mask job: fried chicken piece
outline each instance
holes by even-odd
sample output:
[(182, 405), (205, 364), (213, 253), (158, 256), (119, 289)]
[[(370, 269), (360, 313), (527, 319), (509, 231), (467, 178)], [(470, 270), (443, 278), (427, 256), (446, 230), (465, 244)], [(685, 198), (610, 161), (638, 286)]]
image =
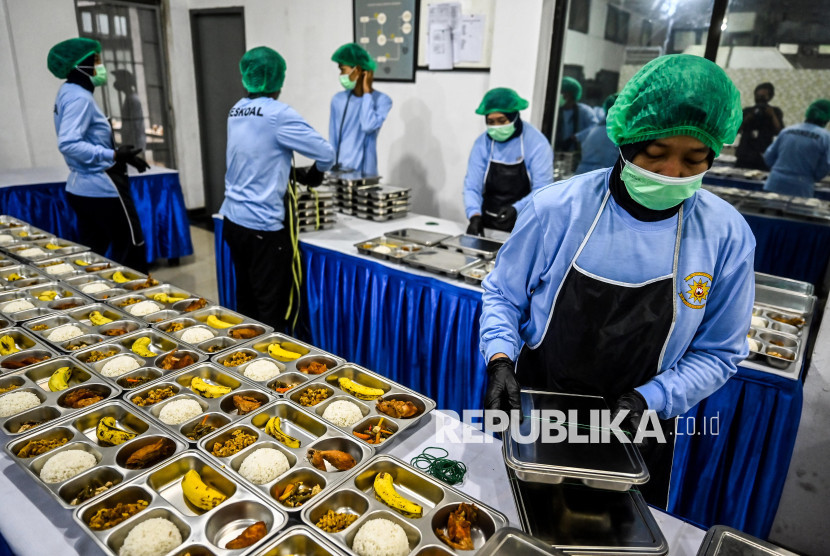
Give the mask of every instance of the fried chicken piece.
[(2, 367), (9, 369), (18, 369), (49, 359), (50, 356), (47, 355), (42, 357), (33, 356), (29, 356), (25, 357), (19, 359), (7, 360), (2, 363)]
[(79, 388), (68, 393), (63, 400), (63, 404), (64, 406), (76, 409), (87, 407), (104, 399), (104, 397), (99, 393), (88, 388)]
[(376, 404), (376, 409), (380, 412), (395, 418), (410, 418), (416, 416), (420, 410), (413, 402), (391, 399), (387, 400), (379, 399)]
[(337, 450), (322, 450), (308, 449), (307, 456), (310, 463), (319, 470), (326, 471), (325, 461), (340, 471), (344, 471), (353, 468), (356, 464), (355, 459), (349, 454), (343, 451)]
[(263, 538), (267, 533), (267, 527), (263, 521), (259, 521), (248, 527), (236, 538), (227, 543), (225, 549), (239, 549), (251, 546)]
[(185, 353), (183, 356), (177, 357), (176, 354), (178, 350), (174, 350), (165, 356), (159, 365), (161, 369), (168, 370), (175, 370), (182, 369), (195, 363), (193, 357), (189, 354)]
[(205, 307), (207, 303), (206, 299), (202, 298), (193, 301), (184, 308), (183, 312), (187, 313), (192, 312)]
[(228, 335), (235, 339), (251, 339), (259, 335), (260, 335), (260, 330), (250, 327), (245, 327), (241, 328), (238, 328), (229, 332)]
[(144, 446), (132, 453), (125, 463), (125, 467), (129, 469), (140, 469), (148, 467), (171, 455), (175, 449), (175, 444), (167, 438), (159, 438), (158, 440), (150, 444)]
[(233, 403), (237, 410), (239, 415), (244, 415), (259, 408), (262, 404), (262, 402), (250, 396), (234, 395), (232, 399)]
[(439, 529), (435, 530), (436, 535), (445, 543), (451, 547), (460, 550), (474, 550), (474, 545), (471, 535), (471, 526), (477, 522), (478, 512), (478, 508), (474, 505), (469, 505), (465, 503), (461, 503), (458, 508), (449, 515), (446, 531)]

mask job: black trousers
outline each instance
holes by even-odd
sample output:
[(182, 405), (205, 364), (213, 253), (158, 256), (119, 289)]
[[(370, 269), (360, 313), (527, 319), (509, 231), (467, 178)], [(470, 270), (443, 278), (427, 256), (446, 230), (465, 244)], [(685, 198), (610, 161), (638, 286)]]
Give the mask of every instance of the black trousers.
[(67, 192), (67, 197), (69, 204), (76, 214), (81, 243), (89, 247), (98, 254), (105, 255), (111, 246), (111, 258), (115, 261), (130, 268), (143, 272), (147, 272), (147, 265), (144, 246), (136, 247), (132, 245), (129, 223), (120, 200), (116, 197), (92, 197), (80, 196)]
[(230, 249), (235, 268), (236, 278), (237, 311), (243, 314), (273, 327), (278, 331), (284, 331), (286, 323), (286, 314), (292, 283), (292, 271), (291, 267), (293, 252), (289, 232), (285, 227), (279, 231), (263, 231), (251, 229), (237, 224), (225, 217), (224, 224), (224, 237)]

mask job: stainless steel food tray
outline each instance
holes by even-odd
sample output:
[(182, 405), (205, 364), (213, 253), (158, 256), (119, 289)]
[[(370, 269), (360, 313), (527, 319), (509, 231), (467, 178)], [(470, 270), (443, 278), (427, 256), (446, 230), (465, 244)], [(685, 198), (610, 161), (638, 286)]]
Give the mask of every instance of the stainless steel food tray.
[(614, 555), (639, 556), (663, 556), (668, 554), (669, 546), (650, 510), (640, 493), (635, 490), (620, 492), (591, 488), (581, 484), (540, 484), (521, 481), (508, 469), (510, 481), (520, 518), (522, 529), (535, 538), (556, 548), (569, 555), (590, 556)]
[[(85, 387), (95, 391), (104, 396), (103, 400), (93, 406), (98, 407), (107, 400), (117, 397), (121, 393), (121, 389), (102, 380), (86, 366), (68, 357), (56, 357), (0, 377), (0, 387), (19, 386), (8, 393), (27, 391), (34, 393), (41, 401), (40, 405), (20, 413), (1, 419), (2, 427), (1, 432), (9, 436), (28, 434), (33, 431), (40, 430), (58, 420), (77, 413), (86, 409), (66, 407), (63, 402), (65, 395), (79, 387)], [(72, 371), (69, 387), (64, 391), (53, 392), (49, 389), (48, 382), (54, 371), (63, 367), (70, 367)], [(23, 431), (18, 430), (22, 424), (34, 421), (43, 421), (40, 425), (34, 426)]]
[(0, 268), (4, 268), (10, 266), (15, 266), (19, 264), (19, 261), (7, 256), (0, 254)]
[(270, 541), (260, 548), (257, 556), (281, 556), (294, 554), (308, 556), (339, 556), (345, 554), (333, 544), (316, 533), (310, 528), (304, 525), (296, 525), (283, 531), (274, 539)]
[[(399, 263), (407, 256), (415, 252), (422, 251), (426, 248), (419, 244), (385, 236), (374, 238), (354, 244), (359, 253), (381, 259)], [(381, 245), (390, 249), (389, 253), (381, 252), (374, 250)]]
[[(133, 331), (147, 326), (146, 323), (102, 303), (92, 303), (24, 323), (23, 328), (40, 337), (48, 344), (61, 353), (71, 353), (85, 349), (101, 342), (110, 341), (118, 336), (111, 335), (113, 331), (127, 330)], [(84, 334), (66, 341), (51, 341), (48, 337), (57, 327), (73, 325), (79, 327)], [(112, 322), (99, 325), (93, 324), (89, 318), (90, 314), (96, 311), (106, 318), (110, 318)], [(37, 329), (43, 326), (47, 326), (42, 330)]]
[(762, 556), (766, 555), (775, 556), (797, 556), (797, 554), (774, 545), (766, 541), (758, 539), (731, 527), (720, 525), (715, 525), (708, 530), (696, 556)]
[(460, 273), (464, 278), (465, 281), (471, 284), (480, 285), (487, 276), (494, 269), (495, 263), (494, 261), (482, 261), (482, 262), (472, 267), (465, 269)]
[(385, 221), (402, 218), (406, 216), (409, 212), (402, 212), (390, 213), (383, 215), (378, 215), (362, 211), (356, 209), (353, 213), (356, 217), (368, 220), (376, 221), (380, 222)]
[[(274, 391), (276, 383), (296, 383), (297, 387), (309, 380), (325, 374), (313, 375), (299, 369), (305, 369), (312, 362), (325, 365), (328, 372), (345, 362), (345, 360), (322, 350), (281, 333), (272, 333), (264, 337), (257, 338), (239, 346), (239, 350), (229, 351), (211, 358), (217, 365), (260, 385), (270, 391)], [(275, 363), (281, 372), (276, 377), (262, 381), (257, 381), (245, 375), (245, 371), (250, 364), (258, 360), (266, 360)], [(277, 342), (285, 349), (292, 352), (301, 354), (298, 359), (280, 358), (272, 356), (268, 350), (269, 346)], [(241, 365), (227, 367), (223, 364), (237, 351), (241, 351), (255, 358)], [(282, 397), (287, 396), (291, 390), (278, 394)]]
[(0, 215), (0, 229), (13, 229), (16, 227), (26, 226), (30, 226), (29, 223), (12, 216), (8, 215)]
[[(27, 241), (25, 245), (9, 248), (7, 252), (12, 256), (21, 260), (34, 262), (89, 251), (89, 247), (78, 244), (67, 240), (52, 236), (44, 238)], [(39, 248), (42, 252), (42, 254), (27, 256), (21, 254), (21, 252), (29, 248)], [(56, 246), (57, 248), (46, 247), (47, 245)]]
[(816, 296), (800, 294), (796, 292), (773, 288), (762, 285), (756, 285), (755, 290), (755, 304), (781, 310), (792, 313), (798, 313), (804, 315), (813, 313), (816, 301)]
[[(65, 274), (57, 275), (62, 279), (68, 279), (74, 276), (91, 274), (112, 268), (119, 267), (119, 263), (90, 251), (73, 255), (69, 255), (48, 259), (34, 264), (37, 268), (43, 268), (50, 263), (57, 262), (62, 262), (71, 265), (76, 273), (73, 274)], [(78, 264), (80, 262), (85, 264)]]
[(369, 214), (375, 216), (387, 216), (394, 217), (401, 213), (408, 213), (411, 208), (411, 204), (404, 204), (387, 207), (380, 207), (358, 203), (355, 203), (354, 207), (357, 212), (363, 214)]
[(564, 553), (534, 538), (520, 530), (510, 527), (505, 527), (496, 532), (479, 551), (479, 556), (496, 556), (500, 555), (521, 556), (564, 556)]
[[(92, 300), (86, 296), (74, 290), (56, 282), (47, 282), (39, 285), (3, 292), (0, 296), (0, 312), (8, 319), (20, 323), (48, 315), (56, 314), (63, 311), (90, 304)], [(29, 302), (34, 307), (9, 313), (5, 312), (10, 303), (23, 300)], [(48, 290), (55, 291), (58, 295), (52, 300), (40, 298), (41, 294)]]
[(368, 186), (377, 185), (382, 177), (377, 175), (364, 174), (360, 172), (350, 171), (346, 171), (344, 172), (333, 172), (332, 176), (339, 185), (351, 187)]
[(21, 221), (17, 221), (18, 226), (10, 227), (6, 225), (0, 225), (0, 233), (12, 236), (14, 241), (0, 245), (0, 248), (6, 249), (6, 247), (16, 243), (22, 243), (39, 239), (50, 237), (51, 234), (30, 224)]
[[(30, 474), (36, 482), (49, 491), (62, 507), (69, 509), (79, 507), (70, 503), (90, 483), (100, 486), (112, 481), (113, 487), (81, 504), (86, 504), (109, 493), (117, 485), (128, 481), (147, 472), (179, 452), (187, 450), (187, 444), (178, 440), (168, 438), (165, 432), (152, 421), (138, 415), (121, 401), (113, 400), (76, 413), (36, 432), (15, 439), (6, 445), (7, 455)], [(83, 450), (95, 456), (97, 463), (94, 467), (67, 480), (57, 483), (46, 483), (40, 479), (40, 471), (47, 460), (57, 453), (73, 449)], [(125, 466), (127, 459), (137, 450), (155, 442), (162, 439), (174, 450), (165, 458), (140, 469), (130, 469)], [(104, 417), (114, 417), (118, 428), (137, 434), (132, 440), (114, 446), (101, 443), (96, 436), (97, 423)], [(23, 458), (17, 456), (20, 449), (33, 440), (66, 438), (68, 443), (38, 456)]]
[[(351, 550), (354, 537), (363, 524), (372, 519), (381, 518), (396, 522), (406, 532), (412, 554), (478, 554), (489, 538), (508, 524), (507, 518), (500, 512), (471, 498), (457, 490), (389, 455), (378, 455), (358, 467), (336, 490), (322, 495), (301, 512), (302, 521), (344, 549), (349, 554), (356, 554)], [(475, 504), (479, 510), (479, 522), (470, 529), (475, 549), (471, 551), (455, 551), (437, 537), (435, 530), (445, 528), (450, 513), (456, 509), (460, 503)], [(419, 518), (406, 517), (375, 498), (373, 482), (376, 475), (382, 472), (391, 473), (397, 493), (423, 507), (423, 515)], [(327, 533), (316, 527), (317, 522), (329, 509), (359, 515), (358, 519), (341, 533)]]
[(488, 260), (495, 258), (503, 243), (493, 239), (470, 235), (464, 234), (447, 239), (441, 242), (440, 245), (469, 255), (482, 258)]
[[(131, 529), (146, 520), (161, 517), (169, 519), (179, 528), (183, 542), (170, 553), (178, 556), (190, 553), (192, 556), (209, 554), (218, 556), (255, 554), (277, 532), (283, 528), (288, 519), (285, 513), (266, 504), (260, 496), (205, 459), (203, 455), (193, 451), (185, 451), (164, 462), (152, 470), (109, 491), (95, 501), (80, 507), (73, 514), (74, 519), (89, 536), (109, 555), (117, 555)], [(186, 500), (180, 483), (185, 473), (192, 469), (197, 471), (205, 483), (218, 490), (228, 498), (209, 511), (199, 509)], [(89, 519), (101, 508), (115, 505), (119, 502), (132, 503), (140, 499), (148, 500), (149, 504), (147, 508), (112, 528), (101, 531), (92, 530), (87, 525)], [(262, 539), (247, 549), (231, 550), (223, 547), (256, 521), (264, 521), (269, 532)]]
[(412, 254), (404, 258), (403, 262), (411, 266), (433, 272), (446, 275), (454, 278), (466, 269), (476, 265), (482, 260), (473, 256), (438, 248), (430, 248), (425, 250)]
[[(165, 370), (160, 367), (161, 362), (172, 350), (177, 350), (177, 354), (188, 354), (194, 359), (194, 366), (204, 360), (206, 356), (179, 344), (175, 339), (156, 330), (147, 328), (140, 328), (140, 324), (132, 321), (120, 321), (120, 325), (131, 331), (125, 334), (100, 343), (86, 349), (74, 352), (72, 356), (84, 363), (105, 380), (126, 390), (136, 388), (129, 383), (135, 379), (149, 377), (148, 381), (141, 384), (140, 388), (162, 378), (176, 373), (185, 369), (177, 369)], [(111, 359), (123, 355), (128, 356), (138, 364), (137, 368), (120, 375), (110, 377), (102, 374), (103, 369)], [(158, 355), (143, 357), (132, 351), (132, 346), (135, 341), (146, 336), (152, 339), (147, 349)], [(113, 353), (105, 358), (94, 362), (88, 362), (94, 351), (106, 354)]]
[[(252, 329), (259, 333), (253, 338), (258, 338), (273, 331), (273, 327), (267, 326), (242, 315), (219, 306), (214, 306), (188, 313), (182, 313), (164, 321), (153, 324), (154, 328), (163, 331), (209, 357), (225, 352), (252, 340), (243, 338), (236, 338), (232, 336), (244, 329)], [(204, 329), (214, 334), (213, 338), (200, 342), (188, 343), (181, 339), (185, 331), (196, 327)], [(216, 328), (207, 324), (208, 317), (212, 315), (224, 321), (235, 324), (227, 328)], [(172, 328), (180, 324), (184, 327), (179, 331), (168, 331)]]
[[(139, 283), (147, 279), (147, 275), (138, 272), (132, 269), (122, 266), (118, 266), (94, 272), (83, 275), (74, 276), (63, 281), (85, 294), (95, 299), (102, 300), (117, 296), (130, 291), (123, 287), (127, 284)], [(84, 287), (93, 283), (102, 283), (110, 289), (95, 293), (84, 292)], [(112, 278), (117, 272), (121, 272), (128, 280), (125, 282), (118, 282)]]
[[(0, 284), (8, 291), (19, 290), (27, 287), (34, 286), (51, 282), (53, 280), (46, 276), (31, 266), (24, 264), (17, 264), (12, 266), (6, 266), (0, 269)], [(14, 279), (13, 274), (17, 274), (20, 278)]]
[(19, 351), (15, 353), (6, 355), (0, 355), (0, 373), (7, 373), (29, 367), (33, 364), (31, 364), (21, 367), (16, 366), (20, 360), (29, 357), (42, 357), (47, 356), (47, 360), (54, 358), (57, 353), (45, 343), (29, 332), (17, 327), (12, 327), (0, 331), (0, 337), (9, 336), (15, 341), (15, 346)]
[[(275, 400), (276, 396), (248, 381), (240, 378), (209, 362), (205, 361), (179, 372), (167, 375), (163, 381), (159, 381), (124, 394), (125, 401), (135, 410), (157, 420), (160, 426), (173, 435), (187, 443), (194, 444), (198, 442), (188, 438), (187, 434), (191, 433), (196, 425), (204, 421), (218, 431), (246, 416), (239, 414), (233, 403), (233, 395), (243, 395), (255, 398), (264, 406)], [(203, 412), (197, 416), (179, 424), (165, 424), (159, 417), (161, 410), (169, 401), (192, 399), (198, 402)], [(190, 387), (193, 377), (199, 377), (211, 384), (233, 388), (231, 392), (216, 398), (206, 398)], [(175, 392), (174, 396), (152, 405), (139, 406), (133, 401), (151, 390), (169, 387)]]
[[(607, 442), (584, 442), (575, 441), (545, 442), (543, 434), (538, 434), (535, 443), (521, 443), (512, 437), (502, 444), (505, 462), (521, 481), (555, 484), (561, 483), (566, 479), (581, 481), (589, 487), (619, 491), (625, 491), (634, 486), (648, 482), (649, 474), (639, 452), (633, 444), (620, 442), (609, 430)], [(545, 419), (544, 415), (534, 417), (531, 411), (559, 411), (568, 421), (567, 434), (574, 435), (574, 425), (583, 426), (581, 432), (585, 437), (589, 434), (585, 427), (591, 424), (590, 412), (609, 409), (603, 397), (528, 390), (521, 390), (522, 413), (526, 416), (520, 426), (521, 437), (527, 438), (535, 431), (540, 431), (540, 419)], [(573, 415), (576, 411), (576, 424)]]
[[(334, 489), (350, 475), (350, 471), (320, 471), (307, 460), (307, 450), (311, 448), (322, 450), (340, 450), (348, 453), (355, 459), (357, 467), (375, 454), (372, 448), (361, 444), (315, 415), (284, 400), (279, 401), (250, 415), (235, 424), (205, 438), (199, 442), (199, 449), (218, 462), (237, 479), (251, 488), (256, 489), (273, 505), (290, 514), (297, 514), (314, 499)], [(258, 485), (243, 477), (238, 470), (247, 456), (261, 448), (270, 448), (283, 452), (291, 467), (266, 484)], [(283, 491), (286, 485), (296, 481), (302, 481), (308, 485), (319, 485), (323, 490), (303, 505), (295, 508), (287, 507), (277, 500), (277, 495)], [(224, 443), (238, 429), (257, 437), (256, 442), (233, 455), (226, 457), (216, 456), (211, 452), (215, 443)], [(290, 448), (265, 432), (265, 425), (272, 417), (280, 417), (280, 430), (300, 441), (300, 448)]]
[[(187, 312), (187, 307), (191, 304), (198, 301), (202, 298), (170, 285), (164, 284), (143, 290), (112, 297), (106, 300), (107, 304), (146, 322), (152, 323), (165, 321), (180, 315), (186, 315), (213, 306), (211, 302), (205, 299), (206, 305), (200, 309)], [(140, 301), (149, 301), (157, 306), (157, 310), (144, 316), (135, 315), (130, 311), (132, 303), (126, 303), (132, 299), (136, 299)], [(187, 295), (185, 299), (170, 302), (159, 300), (158, 295)]]
[(386, 233), (386, 237), (399, 240), (405, 242), (416, 243), (430, 247), (436, 245), (442, 241), (450, 238), (451, 236), (447, 234), (412, 228), (404, 228)]
[(772, 275), (755, 271), (755, 284), (767, 287), (787, 290), (809, 296), (813, 295), (814, 291), (814, 286), (810, 283)]
[[(748, 337), (750, 352), (748, 358), (742, 362), (741, 366), (796, 380), (800, 377), (813, 317), (812, 307), (816, 297), (809, 296), (805, 305), (811, 309), (805, 313), (780, 309), (776, 307), (759, 304), (757, 295)], [(803, 319), (804, 325), (795, 326), (776, 320), (790, 318)], [(770, 349), (777, 351), (786, 357), (779, 357), (767, 354)], [(792, 291), (776, 290), (791, 298)], [(761, 342), (760, 346), (754, 345), (752, 339)], [(763, 287), (757, 285), (756, 290)]]
[(360, 190), (356, 192), (356, 196), (377, 200), (386, 200), (409, 196), (412, 188), (405, 188), (386, 185), (382, 185), (376, 188), (365, 190)]
[[(433, 400), (385, 377), (351, 363), (346, 363), (286, 393), (287, 398), (297, 405), (301, 405), (299, 400), (303, 392), (308, 388), (325, 388), (330, 395), (323, 401), (307, 409), (321, 417), (328, 405), (337, 400), (345, 400), (356, 404), (364, 417), (353, 426), (337, 427), (356, 440), (379, 451), (387, 448), (399, 438), (401, 432), (419, 423), (436, 405)], [(338, 382), (340, 378), (348, 378), (361, 385), (384, 390), (382, 398), (409, 401), (418, 407), (419, 413), (409, 418), (392, 417), (376, 409), (377, 399), (369, 400), (360, 399), (341, 388)], [(393, 432), (392, 436), (378, 444), (370, 444), (352, 433), (365, 430), (369, 426), (376, 426), (382, 417), (384, 427)]]

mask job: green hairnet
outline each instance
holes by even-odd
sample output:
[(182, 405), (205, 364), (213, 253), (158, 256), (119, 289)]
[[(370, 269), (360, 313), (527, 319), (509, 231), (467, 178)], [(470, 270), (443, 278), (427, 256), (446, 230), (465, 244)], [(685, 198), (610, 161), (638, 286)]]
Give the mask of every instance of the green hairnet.
[(356, 43), (347, 43), (338, 48), (332, 56), (331, 60), (340, 64), (351, 67), (358, 66), (365, 70), (371, 71), (375, 71), (376, 67), (376, 63), (365, 49)]
[(605, 100), (603, 103), (603, 108), (606, 113), (607, 114), (610, 109), (614, 104), (616, 100), (619, 95), (615, 93), (616, 94), (609, 95)]
[(582, 85), (575, 79), (571, 77), (563, 77), (561, 88), (561, 93), (567, 92), (571, 93), (575, 101), (579, 101), (581, 99), (583, 90), (582, 89)]
[(693, 136), (713, 150), (717, 157), (725, 143), (732, 143), (742, 122), (742, 113), (739, 91), (723, 70), (714, 63), (701, 57), (684, 54), (661, 56), (649, 62), (628, 81), (607, 115), (607, 134), (616, 145), (621, 145), (679, 135)]
[(262, 46), (251, 49), (244, 54), (239, 63), (243, 86), (250, 93), (274, 93), (281, 90), (284, 82), (286, 69), (286, 62), (280, 54), (271, 48)]
[(484, 95), (483, 99), (475, 112), (480, 115), (484, 115), (496, 112), (515, 112), (526, 109), (529, 105), (528, 101), (520, 97), (517, 92), (509, 88), (495, 88), (490, 90)]
[(823, 122), (824, 126), (828, 122), (830, 122), (830, 100), (824, 99), (820, 99), (813, 102), (806, 111), (805, 120), (813, 122)]
[(89, 56), (93, 54), (101, 52), (101, 45), (99, 41), (87, 38), (73, 38), (61, 42), (53, 46), (48, 53), (47, 62), (47, 67), (52, 74), (61, 79), (65, 79), (68, 75), (78, 64)]

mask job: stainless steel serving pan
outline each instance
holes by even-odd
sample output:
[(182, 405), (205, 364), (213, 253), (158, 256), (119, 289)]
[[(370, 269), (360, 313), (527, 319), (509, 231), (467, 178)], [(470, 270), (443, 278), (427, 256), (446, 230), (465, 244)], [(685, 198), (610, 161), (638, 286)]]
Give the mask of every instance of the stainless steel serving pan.
[(488, 260), (494, 259), (504, 242), (472, 235), (463, 234), (442, 241), (440, 245), (469, 255), (482, 258)]
[[(78, 508), (73, 515), (76, 522), (108, 554), (117, 555), (130, 531), (137, 525), (151, 518), (166, 518), (173, 522), (180, 531), (183, 542), (170, 553), (176, 555), (247, 555), (257, 553), (287, 522), (286, 514), (266, 504), (260, 496), (194, 451), (185, 451), (167, 460), (152, 470), (109, 491), (95, 501)], [(197, 508), (185, 498), (181, 485), (182, 478), (190, 469), (198, 472), (205, 483), (228, 497), (216, 507), (208, 511)], [(148, 501), (149, 507), (112, 528), (101, 531), (89, 529), (88, 521), (100, 508), (111, 507), (119, 502), (132, 503), (141, 499)], [(264, 522), (268, 531), (265, 537), (250, 547), (233, 551), (224, 547), (256, 521)]]
[[(379, 451), (387, 448), (401, 436), (399, 433), (414, 426), (436, 407), (435, 401), (383, 376), (351, 363), (347, 363), (337, 367), (329, 372), (303, 384), (286, 393), (286, 397), (295, 404), (302, 406), (300, 399), (305, 391), (310, 388), (314, 389), (322, 388), (328, 391), (329, 395), (325, 400), (307, 409), (322, 418), (327, 407), (336, 400), (346, 400), (356, 405), (364, 416), (359, 422), (351, 426), (334, 425), (356, 440)], [(414, 416), (409, 418), (392, 417), (378, 410), (376, 404), (380, 398), (387, 400), (411, 401), (420, 411)], [(339, 382), (343, 377), (359, 384), (384, 391), (382, 396), (372, 400), (361, 399), (343, 389)], [(354, 435), (354, 432), (362, 432), (370, 426), (377, 426), (382, 418), (384, 428), (393, 432), (392, 436), (378, 444), (372, 444)]]
[[(120, 401), (113, 400), (76, 413), (70, 417), (53, 423), (41, 430), (18, 438), (7, 444), (6, 451), (13, 461), (25, 469), (36, 482), (48, 490), (63, 508), (75, 508), (70, 502), (89, 485), (102, 486), (106, 483), (121, 484), (150, 470), (178, 452), (184, 451), (187, 447), (186, 443), (168, 438), (165, 432), (152, 421), (141, 417)], [(59, 452), (76, 449), (85, 451), (95, 456), (98, 463), (90, 469), (60, 483), (47, 483), (40, 479), (40, 472), (47, 460)], [(161, 440), (166, 443), (171, 453), (163, 459), (140, 468), (128, 468), (126, 464), (129, 457), (138, 450)], [(110, 445), (98, 440), (96, 430), (99, 421), (105, 417), (115, 418), (117, 428), (136, 434), (134, 438), (119, 445)], [(31, 441), (67, 439), (66, 443), (43, 454), (28, 458), (18, 457), (19, 451)], [(108, 490), (88, 500), (94, 500), (111, 492)]]
[(8, 373), (32, 366), (32, 363), (24, 364), (20, 361), (30, 357), (37, 357), (39, 358), (46, 357), (48, 361), (56, 356), (55, 351), (31, 333), (20, 328), (13, 327), (5, 329), (0, 332), (0, 338), (7, 336), (11, 337), (15, 344), (17, 352), (0, 356), (0, 373)]
[(402, 261), (411, 266), (433, 272), (446, 275), (450, 277), (456, 277), (465, 270), (481, 262), (481, 259), (473, 256), (438, 248), (429, 248), (405, 257)]
[[(181, 371), (167, 376), (163, 381), (155, 382), (150, 385), (125, 394), (125, 401), (136, 411), (144, 414), (158, 421), (160, 426), (173, 435), (187, 443), (195, 444), (199, 441), (188, 437), (196, 426), (203, 422), (212, 426), (218, 431), (246, 416), (238, 412), (232, 400), (235, 395), (242, 395), (254, 398), (264, 407), (276, 399), (274, 394), (270, 393), (248, 381), (240, 378), (209, 362), (205, 361)], [(181, 423), (173, 424), (164, 423), (161, 419), (160, 414), (165, 405), (171, 402), (186, 399), (194, 400), (201, 406), (202, 413)], [(229, 393), (214, 398), (204, 397), (190, 386), (194, 377), (198, 377), (210, 384), (232, 388)], [(145, 396), (149, 391), (168, 387), (176, 394), (172, 397), (151, 405), (138, 406), (135, 399)]]
[(786, 290), (809, 296), (814, 294), (814, 286), (810, 283), (772, 275), (755, 271), (755, 284), (762, 286)]
[[(349, 453), (359, 465), (370, 458), (375, 451), (370, 447), (362, 445), (319, 417), (285, 400), (280, 400), (205, 438), (199, 442), (199, 448), (240, 481), (257, 490), (273, 505), (290, 514), (297, 514), (319, 496), (334, 489), (349, 475), (349, 471), (338, 471), (332, 467), (330, 471), (319, 470), (310, 463), (307, 457), (308, 449), (339, 450)], [(284, 453), (290, 468), (264, 484), (255, 484), (238, 473), (242, 462), (252, 453), (261, 448), (274, 449)], [(287, 507), (276, 499), (288, 484), (301, 480), (308, 486), (319, 485), (322, 491), (300, 507)], [(233, 436), (234, 432), (240, 430), (257, 438), (255, 443), (228, 457), (220, 457), (213, 454), (214, 444), (221, 445)], [(300, 448), (291, 448), (265, 432), (266, 423), (273, 417), (279, 417), (281, 431), (300, 441)]]
[[(356, 468), (337, 489), (320, 495), (305, 507), (301, 513), (302, 521), (324, 537), (335, 543), (349, 554), (356, 554), (352, 549), (355, 534), (366, 522), (376, 518), (382, 518), (398, 523), (406, 532), (412, 554), (479, 554), (488, 539), (508, 524), (507, 518), (500, 512), (471, 498), (457, 490), (389, 455), (378, 455)], [(479, 521), (470, 529), (475, 549), (471, 551), (456, 551), (439, 539), (434, 530), (445, 529), (449, 515), (460, 503), (475, 504), (479, 510)], [(423, 515), (419, 518), (411, 518), (403, 515), (375, 498), (373, 483), (376, 475), (381, 472), (392, 474), (395, 489), (401, 495), (423, 507)], [(340, 533), (328, 533), (316, 527), (317, 520), (330, 510), (354, 514), (360, 517)]]
[(816, 297), (811, 295), (806, 295), (791, 291), (784, 290), (761, 285), (756, 285), (755, 290), (755, 304), (790, 312), (802, 314), (813, 313), (816, 301)]
[[(252, 331), (257, 335), (252, 338), (259, 338), (273, 331), (273, 327), (267, 326), (242, 315), (219, 306), (213, 306), (190, 313), (182, 313), (152, 326), (157, 329), (165, 332), (187, 345), (209, 357), (240, 347), (252, 339), (241, 337), (243, 332)], [(187, 337), (187, 330), (201, 329), (212, 334), (212, 338), (199, 342), (186, 342), (183, 337)], [(217, 328), (209, 324), (207, 319), (213, 315), (231, 326), (224, 328)]]
[[(608, 442), (569, 441), (545, 442), (544, 435), (538, 434), (534, 443), (523, 443), (512, 437), (503, 443), (504, 460), (521, 481), (555, 484), (561, 483), (566, 479), (581, 481), (590, 487), (620, 491), (626, 491), (634, 485), (645, 484), (650, 476), (641, 456), (633, 444), (620, 442), (614, 434), (608, 433)], [(541, 418), (532, 417), (532, 411), (554, 410), (562, 412), (572, 424), (575, 411), (576, 424), (583, 435), (588, 436), (590, 426), (592, 422), (590, 416), (591, 412), (609, 409), (603, 397), (525, 390), (521, 391), (522, 412), (526, 417), (520, 426), (521, 437), (526, 438), (541, 430)], [(573, 427), (568, 427), (568, 437), (573, 435)]]
[(386, 233), (386, 237), (399, 240), (404, 242), (415, 243), (430, 247), (436, 245), (442, 241), (450, 238), (450, 235), (436, 232), (411, 228), (404, 228)]
[[(18, 387), (8, 393), (28, 391), (36, 395), (41, 401), (40, 405), (28, 410), (0, 419), (0, 432), (8, 436), (27, 435), (36, 430), (40, 430), (56, 421), (78, 413), (86, 408), (73, 408), (66, 405), (65, 400), (67, 394), (78, 388), (87, 388), (100, 394), (104, 398), (92, 407), (97, 407), (121, 394), (121, 389), (117, 386), (109, 384), (101, 379), (85, 365), (71, 358), (63, 356), (51, 358), (43, 362), (0, 376), (0, 388), (6, 388), (13, 385)], [(49, 379), (56, 370), (63, 367), (70, 367), (72, 371), (67, 390), (52, 392), (48, 385)], [(40, 423), (21, 431), (22, 426), (33, 423)]]
[(264, 545), (258, 552), (258, 556), (283, 556), (287, 555), (322, 556), (337, 556), (345, 554), (333, 544), (320, 536), (307, 526), (301, 525), (296, 525), (283, 531), (274, 539)]
[(717, 525), (709, 528), (696, 556), (798, 556), (794, 553), (776, 546), (766, 541), (758, 539), (733, 528), (721, 525)]

